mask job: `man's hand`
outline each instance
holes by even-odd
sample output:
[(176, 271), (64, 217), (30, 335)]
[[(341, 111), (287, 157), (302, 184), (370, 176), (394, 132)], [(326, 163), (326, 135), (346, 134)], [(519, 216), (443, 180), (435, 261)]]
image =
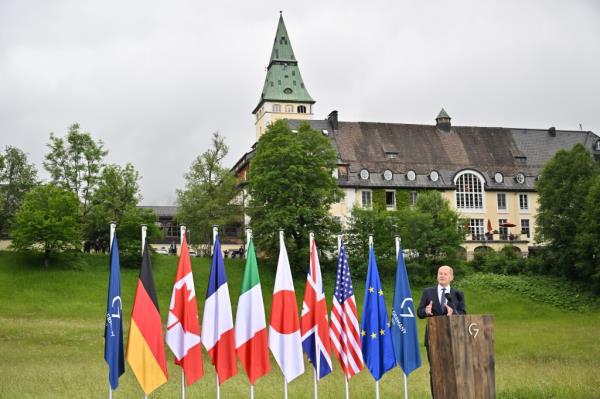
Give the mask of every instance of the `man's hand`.
[(425, 314), (428, 316), (433, 316), (432, 309), (432, 302), (431, 300), (425, 308)]
[(453, 314), (453, 309), (449, 306), (446, 304), (447, 314), (449, 316)]

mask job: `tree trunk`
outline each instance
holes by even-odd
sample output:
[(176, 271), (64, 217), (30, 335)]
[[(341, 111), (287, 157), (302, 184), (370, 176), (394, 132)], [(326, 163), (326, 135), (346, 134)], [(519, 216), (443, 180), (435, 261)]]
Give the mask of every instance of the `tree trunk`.
[(49, 266), (49, 262), (50, 250), (48, 249), (46, 249), (44, 253), (44, 267), (47, 269)]

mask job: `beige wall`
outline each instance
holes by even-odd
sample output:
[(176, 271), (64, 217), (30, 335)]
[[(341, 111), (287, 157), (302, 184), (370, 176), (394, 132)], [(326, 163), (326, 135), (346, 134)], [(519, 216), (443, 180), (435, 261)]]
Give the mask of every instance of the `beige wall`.
[[(308, 120), (312, 119), (312, 104), (277, 102), (265, 102), (259, 109), (256, 114), (256, 120), (255, 124), (256, 130), (256, 141), (258, 141), (270, 123), (280, 119), (301, 119)], [(296, 108), (300, 105), (305, 105), (307, 113), (298, 113)], [(273, 112), (273, 105), (278, 104), (280, 105), (280, 112)], [(286, 106), (292, 106), (292, 112), (286, 112)]]

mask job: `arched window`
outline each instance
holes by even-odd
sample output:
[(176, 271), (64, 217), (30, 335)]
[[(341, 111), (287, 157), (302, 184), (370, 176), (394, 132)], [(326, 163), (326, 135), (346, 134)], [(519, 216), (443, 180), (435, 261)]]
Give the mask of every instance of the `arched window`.
[(280, 104), (274, 104), (273, 107), (273, 112), (281, 112), (281, 108)]
[(483, 179), (474, 173), (470, 172), (461, 173), (455, 180), (456, 186), (456, 203), (458, 209), (469, 210), (483, 210)]
[(294, 112), (293, 111), (293, 106), (291, 105), (286, 105), (285, 112), (290, 113)]
[(297, 107), (297, 112), (300, 113), (306, 113), (306, 107), (302, 105), (301, 105)]

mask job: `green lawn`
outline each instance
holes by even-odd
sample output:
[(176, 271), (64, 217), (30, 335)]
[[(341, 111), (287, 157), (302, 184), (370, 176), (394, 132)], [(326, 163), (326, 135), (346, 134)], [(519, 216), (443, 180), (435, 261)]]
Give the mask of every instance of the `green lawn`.
[[(103, 358), (103, 337), (108, 275), (108, 260), (106, 256), (85, 255), (74, 270), (60, 267), (48, 270), (38, 267), (30, 258), (10, 252), (0, 252), (0, 398), (107, 398), (107, 368)], [(494, 314), (495, 320), (496, 385), (499, 398), (600, 398), (600, 313), (598, 309), (582, 313), (571, 312), (546, 304), (536, 302), (509, 290), (492, 291), (476, 286), (465, 285), (464, 289), (469, 312), (479, 314)], [(152, 259), (162, 318), (166, 318), (176, 266), (176, 257), (156, 256)], [(272, 372), (257, 382), (255, 392), (256, 398), (281, 398), (283, 394), (283, 380), (276, 364), (272, 361)], [(126, 340), (138, 270), (122, 269), (122, 289), (125, 335)], [(205, 356), (205, 377), (187, 390), (187, 398), (215, 398), (215, 373)], [(428, 367), (423, 347), (424, 366), (409, 376), (409, 391), (412, 398), (429, 398)], [(167, 348), (170, 381), (150, 396), (154, 398), (178, 398), (180, 390), (180, 369), (174, 365), (171, 353)], [(344, 390), (343, 378), (336, 360), (333, 374), (322, 380), (318, 387), (322, 398), (341, 398)], [(365, 370), (350, 381), (351, 398), (370, 398), (374, 396), (374, 383), (369, 373)], [(307, 362), (307, 372), (289, 385), (289, 398), (312, 398), (312, 368)], [(381, 397), (402, 397), (402, 375), (398, 368), (384, 376), (380, 383)], [(246, 397), (249, 387), (244, 371), (222, 385), (221, 392), (223, 398)], [(192, 259), (201, 317), (209, 265), (206, 259)], [(243, 262), (226, 260), (234, 316), (241, 281)], [(113, 398), (144, 397), (131, 371), (127, 369)], [(268, 315), (275, 271), (261, 270), (262, 287)], [(359, 311), (362, 306), (364, 279), (354, 281)], [(326, 271), (324, 276), (329, 303), (334, 282), (332, 271)], [(392, 298), (393, 280), (383, 282), (389, 307)], [(300, 302), (305, 282), (300, 278), (296, 283), (296, 291)], [(422, 289), (413, 287), (414, 298), (418, 301)], [(419, 320), (419, 336), (422, 340), (424, 322)]]

